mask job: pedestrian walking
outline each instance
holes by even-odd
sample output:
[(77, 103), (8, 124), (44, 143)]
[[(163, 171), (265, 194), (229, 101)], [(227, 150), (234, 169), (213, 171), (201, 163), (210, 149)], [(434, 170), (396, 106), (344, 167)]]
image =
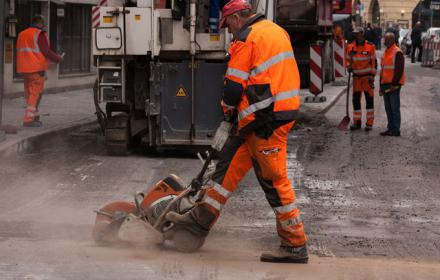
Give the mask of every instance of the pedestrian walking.
[(423, 50), (422, 45), (422, 31), (423, 33), (422, 25), (420, 21), (418, 21), (413, 29), (412, 28), (411, 35), (411, 42), (412, 46), (411, 55), (411, 62), (415, 64), (415, 58), (416, 50), (418, 50), (418, 54), (417, 59), (418, 62), (421, 62), (422, 58), (422, 54)]
[(382, 30), (380, 26), (379, 25), (375, 25), (377, 26), (374, 26), (375, 39), (375, 44), (376, 50), (381, 50), (382, 34)]
[(385, 34), (385, 39), (384, 43), (386, 48), (381, 60), (380, 85), (380, 95), (382, 95), (384, 99), (384, 104), (388, 122), (386, 131), (379, 133), (383, 136), (400, 136), (401, 115), (400, 112), (400, 94), (401, 88), (404, 84), (405, 80), (404, 69), (404, 56), (402, 51), (395, 43), (395, 38), (393, 33), (389, 32)]
[(398, 46), (399, 42), (400, 32), (400, 28), (399, 26), (395, 24), (396, 25), (391, 26), (386, 29), (386, 32), (390, 32), (394, 34), (395, 40), (395, 42)]
[(363, 92), (366, 100), (366, 123), (365, 130), (368, 131), (372, 130), (374, 122), (374, 82), (377, 66), (375, 48), (374, 44), (366, 41), (364, 35), (364, 31), (362, 27), (357, 27), (354, 31), (355, 37), (355, 41), (348, 45), (346, 57), (348, 71), (353, 74), (353, 123), (350, 127), (351, 130), (357, 130), (361, 128), (362, 122), (361, 97)]
[(26, 108), (23, 120), (23, 126), (30, 127), (37, 127), (42, 126), (38, 113), (38, 107), (41, 99), (41, 95), (44, 88), (45, 76), (45, 72), (48, 68), (49, 64), (49, 60), (55, 63), (61, 62), (62, 56), (55, 53), (51, 50), (44, 30), (45, 26), (45, 18), (39, 14), (33, 17), (31, 26), (20, 33), (18, 37), (16, 46), (17, 56), (17, 72), (23, 74), (24, 84), (24, 91), (26, 102)]
[(375, 43), (375, 33), (371, 25), (371, 23), (368, 23), (366, 28), (365, 31), (365, 39), (369, 42), (373, 44)]
[[(259, 260), (267, 262), (281, 262), (306, 263), (308, 259), (306, 234), (295, 199), (295, 193), (286, 173), (287, 136), (295, 122), (300, 104), (299, 92), (300, 82), (299, 72), (288, 33), (278, 25), (265, 19), (262, 14), (253, 14), (251, 5), (243, 0), (231, 0), (222, 9), (221, 28), (228, 28), (229, 33), (233, 33), (233, 41), (229, 50), (230, 58), (225, 77), (225, 86), (222, 102), (225, 117), (214, 137), (214, 146), (220, 151), (218, 155), (219, 159), (215, 171), (203, 197), (190, 212), (180, 215), (173, 212), (167, 215), (167, 219), (205, 237), (218, 218), (228, 198), (236, 189), (238, 184), (250, 169), (254, 168), (257, 178), (276, 217), (276, 225), (281, 244), (278, 250), (262, 254)], [(237, 133), (231, 132), (230, 126), (236, 127)]]

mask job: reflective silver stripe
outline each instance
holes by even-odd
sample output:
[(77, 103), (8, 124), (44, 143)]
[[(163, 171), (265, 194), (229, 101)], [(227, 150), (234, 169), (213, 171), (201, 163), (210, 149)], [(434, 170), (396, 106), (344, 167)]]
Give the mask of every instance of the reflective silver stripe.
[(226, 75), (233, 76), (239, 78), (243, 80), (247, 80), (250, 74), (244, 71), (229, 67), (226, 72)]
[(353, 61), (366, 61), (371, 59), (371, 57), (353, 57)]
[(382, 70), (385, 69), (391, 70), (395, 69), (395, 66), (396, 54), (401, 51), (397, 49), (393, 49), (393, 54), (392, 65), (388, 64), (389, 65), (384, 65), (383, 62), (383, 56), (381, 62), (381, 66)]
[(239, 112), (239, 117), (238, 119), (240, 120), (245, 118), (251, 114), (259, 110), (269, 107), (273, 102), (287, 99), (292, 98), (298, 95), (300, 90), (296, 89), (295, 90), (285, 91), (286, 92), (281, 92), (271, 97), (259, 102), (255, 103), (251, 105), (247, 108)]
[(217, 201), (209, 197), (206, 197), (204, 200), (204, 202), (208, 204), (213, 207), (219, 211), (221, 211), (222, 207), (222, 204), (221, 204)]
[(294, 60), (294, 53), (291, 51), (288, 51), (277, 54), (259, 65), (251, 70), (250, 76), (254, 76), (257, 75), (266, 70), (272, 66), (286, 59), (293, 58)]
[(40, 33), (35, 31), (33, 40), (34, 42), (34, 48), (17, 48), (17, 52), (34, 52), (39, 53), (40, 51), (38, 44), (38, 37)]
[(226, 198), (228, 198), (231, 194), (231, 192), (227, 190), (222, 186), (216, 182), (211, 180), (208, 183), (208, 185), (212, 185), (214, 190), (222, 196)]
[(226, 104), (222, 99), (221, 104), (221, 105), (227, 108), (228, 109), (235, 109), (235, 106), (233, 106)]
[(35, 115), (35, 113), (31, 111), (26, 111), (26, 114), (24, 114), (28, 117), (34, 117)]
[(27, 106), (26, 109), (28, 110), (35, 111), (36, 109), (36, 107), (32, 106)]
[(353, 68), (353, 73), (357, 74), (360, 73), (367, 73), (373, 71), (373, 68), (364, 68), (366, 69), (362, 69), (354, 70)]
[(295, 203), (291, 203), (283, 206), (275, 207), (273, 209), (277, 214), (281, 214), (288, 213), (296, 209), (297, 208)]
[(293, 218), (283, 221), (279, 222), (281, 223), (281, 227), (286, 228), (291, 226), (295, 226), (300, 224), (302, 221), (300, 217), (299, 216), (294, 218)]

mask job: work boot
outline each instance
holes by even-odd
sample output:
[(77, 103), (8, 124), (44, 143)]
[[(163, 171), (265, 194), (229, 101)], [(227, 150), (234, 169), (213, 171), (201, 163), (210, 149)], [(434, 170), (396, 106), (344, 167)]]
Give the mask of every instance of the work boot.
[(368, 131), (367, 132), (372, 130), (373, 127), (370, 125), (366, 125), (364, 129), (366, 130), (364, 131)]
[(165, 219), (175, 224), (175, 226), (184, 228), (189, 231), (196, 235), (204, 238), (208, 235), (209, 231), (201, 226), (194, 218), (191, 214), (191, 211), (188, 211), (187, 213), (181, 214), (174, 212), (170, 212), (166, 214)]
[(165, 240), (172, 240), (175, 249), (181, 252), (189, 253), (197, 251), (201, 247), (203, 246), (205, 239), (209, 232), (209, 230), (206, 230), (198, 224), (192, 216), (190, 212), (188, 212), (181, 214), (174, 212), (167, 213), (165, 219), (175, 224), (169, 231), (165, 232), (163, 236)]
[(35, 121), (27, 122), (23, 122), (23, 126), (26, 127), (40, 127), (42, 126), (42, 122), (40, 121), (39, 121), (33, 120)]
[(361, 123), (359, 122), (355, 123), (354, 123), (350, 126), (350, 130), (354, 131), (355, 130), (361, 129)]
[(295, 247), (285, 246), (281, 245), (278, 250), (270, 252), (266, 252), (261, 255), (260, 261), (264, 262), (281, 263), (304, 263), (304, 264), (308, 262), (308, 257), (307, 244), (299, 247)]
[(398, 137), (400, 136), (400, 132), (398, 131), (394, 131), (386, 130), (388, 131), (381, 132), (380, 135), (383, 136), (394, 136)]

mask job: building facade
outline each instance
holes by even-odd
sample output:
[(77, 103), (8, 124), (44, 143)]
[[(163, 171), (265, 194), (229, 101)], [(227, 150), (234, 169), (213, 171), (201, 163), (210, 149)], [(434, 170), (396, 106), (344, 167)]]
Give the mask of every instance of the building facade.
[(391, 26), (398, 25), (402, 28), (412, 28), (412, 12), (420, 0), (353, 0), (353, 15), (358, 15), (358, 24), (362, 24), (371, 23), (376, 25), (380, 25), (383, 29)]
[(6, 31), (4, 43), (4, 69), (3, 73), (4, 81), (4, 91), (5, 95), (18, 95), (23, 93), (23, 81), (19, 74), (16, 73), (16, 60), (15, 45), (19, 32), (29, 27), (32, 17), (37, 14), (43, 15), (46, 19), (46, 31), (52, 50), (61, 53), (65, 53), (64, 61), (59, 64), (51, 64), (46, 74), (47, 76), (45, 88), (45, 92), (53, 92), (76, 89), (80, 88), (91, 87), (95, 80), (95, 70), (92, 64), (92, 43), (91, 36), (92, 32), (91, 21), (92, 21), (91, 12), (92, 6), (97, 4), (98, 0), (6, 0)]

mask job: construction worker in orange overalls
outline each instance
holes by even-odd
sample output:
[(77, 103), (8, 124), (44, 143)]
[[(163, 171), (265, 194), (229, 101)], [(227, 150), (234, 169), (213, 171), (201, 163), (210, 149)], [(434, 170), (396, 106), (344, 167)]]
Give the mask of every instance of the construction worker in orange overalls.
[(222, 9), (221, 28), (227, 27), (229, 32), (234, 35), (232, 44), (228, 52), (230, 57), (225, 78), (225, 86), (222, 102), (225, 118), (218, 129), (214, 138), (213, 147), (219, 151), (216, 169), (206, 188), (204, 196), (192, 210), (182, 215), (172, 212), (167, 214), (166, 218), (177, 225), (187, 227), (190, 232), (197, 232), (202, 237), (206, 236), (218, 218), (223, 207), (242, 179), (250, 169), (254, 168), (257, 178), (276, 217), (276, 226), (281, 242), (278, 250), (262, 254), (259, 260), (267, 262), (281, 262), (304, 263), (308, 262), (307, 240), (295, 197), (295, 192), (288, 178), (286, 169), (287, 137), (295, 122), (300, 105), (299, 89), (300, 85), (300, 77), (289, 36), (286, 31), (274, 23), (265, 19), (263, 15), (252, 13), (250, 4), (243, 0), (231, 0)]
[(365, 131), (371, 131), (374, 123), (374, 81), (377, 68), (377, 64), (374, 44), (371, 43), (365, 40), (364, 35), (364, 31), (362, 27), (357, 27), (353, 32), (355, 36), (355, 40), (347, 46), (347, 55), (346, 53), (347, 68), (349, 72), (353, 73), (353, 122), (349, 129), (356, 130), (361, 128), (362, 121), (361, 98), (362, 92), (364, 92), (366, 104), (366, 122)]
[(41, 95), (44, 87), (45, 76), (45, 72), (48, 68), (49, 64), (48, 60), (57, 63), (61, 62), (62, 58), (63, 57), (51, 51), (47, 38), (43, 29), (45, 26), (45, 18), (39, 14), (33, 17), (31, 26), (20, 33), (18, 37), (16, 45), (17, 57), (17, 72), (22, 74), (24, 79), (24, 88), (26, 103), (26, 107), (25, 114), (23, 118), (23, 126), (30, 127), (38, 127), (43, 126), (38, 115), (38, 106), (41, 99)]

